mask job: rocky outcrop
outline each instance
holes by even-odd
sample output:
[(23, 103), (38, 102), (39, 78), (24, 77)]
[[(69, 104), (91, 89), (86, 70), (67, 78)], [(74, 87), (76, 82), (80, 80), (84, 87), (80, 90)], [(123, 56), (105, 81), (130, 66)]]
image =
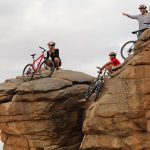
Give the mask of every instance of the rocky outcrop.
[(88, 85), (92, 81), (92, 77), (83, 73), (72, 71), (59, 70), (55, 72), (52, 78), (42, 78), (34, 80), (27, 82), (23, 82), (21, 78), (11, 79), (6, 81), (0, 85), (0, 119), (1, 139), (4, 144), (4, 150), (69, 150), (73, 149), (78, 150), (83, 137), (82, 130), (82, 126), (83, 110), (79, 102), (83, 97)]
[(93, 103), (87, 108), (86, 113), (86, 118), (83, 124), (83, 129), (84, 137), (80, 148), (86, 150), (102, 150), (100, 149), (109, 150), (115, 149), (124, 150), (150, 150), (150, 28), (141, 36), (135, 47), (135, 51), (134, 55), (130, 57), (124, 66), (114, 77), (110, 79), (106, 79), (103, 93), (100, 98), (97, 102)]
[(38, 77), (34, 80), (27, 82), (23, 82), (21, 78), (11, 79), (6, 81), (0, 85), (0, 120), (1, 138), (4, 143), (4, 150), (84, 150), (150, 150), (150, 68), (150, 29), (144, 32), (136, 44), (134, 54), (128, 58), (119, 70), (112, 74), (112, 78), (106, 79), (105, 80), (103, 91), (98, 101), (94, 102), (92, 99), (88, 101), (84, 101), (84, 96), (89, 84), (93, 79), (93, 77), (80, 72), (60, 70), (55, 72), (52, 78), (40, 78)]

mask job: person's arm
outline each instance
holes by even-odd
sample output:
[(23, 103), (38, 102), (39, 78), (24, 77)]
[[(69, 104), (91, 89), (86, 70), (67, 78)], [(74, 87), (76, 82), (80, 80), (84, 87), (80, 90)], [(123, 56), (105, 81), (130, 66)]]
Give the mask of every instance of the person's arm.
[(110, 62), (108, 62), (100, 68), (103, 70), (106, 66), (107, 66), (113, 63), (112, 62), (111, 60)]
[(46, 59), (48, 60), (50, 56), (49, 50), (48, 52), (47, 50), (47, 55)]
[(59, 58), (59, 49), (55, 49), (55, 56)]
[(128, 17), (132, 19), (138, 19), (138, 15), (130, 15), (126, 13), (122, 13), (123, 15)]

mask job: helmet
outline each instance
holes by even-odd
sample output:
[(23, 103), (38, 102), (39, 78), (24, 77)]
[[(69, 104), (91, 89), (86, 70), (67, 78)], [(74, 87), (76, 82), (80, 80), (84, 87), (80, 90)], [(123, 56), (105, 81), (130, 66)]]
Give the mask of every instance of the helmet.
[(55, 46), (55, 42), (50, 42), (46, 45)]
[(115, 56), (118, 55), (114, 52), (111, 52), (110, 51), (109, 56)]
[(139, 7), (139, 9), (147, 9), (147, 6), (145, 4), (141, 4)]

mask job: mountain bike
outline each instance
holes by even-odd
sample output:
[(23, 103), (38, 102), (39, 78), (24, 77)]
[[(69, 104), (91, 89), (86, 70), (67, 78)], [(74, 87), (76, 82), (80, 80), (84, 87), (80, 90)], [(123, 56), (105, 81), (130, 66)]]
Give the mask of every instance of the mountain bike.
[(23, 80), (24, 81), (28, 81), (32, 80), (32, 79), (36, 73), (40, 75), (42, 77), (48, 77), (48, 76), (50, 77), (54, 71), (55, 70), (55, 66), (53, 61), (51, 60), (47, 60), (45, 56), (45, 52), (47, 52), (44, 48), (39, 46), (39, 48), (43, 50), (41, 55), (37, 58), (35, 60), (35, 55), (37, 54), (33, 54), (29, 55), (32, 56), (33, 62), (30, 64), (28, 64), (24, 67), (22, 76)]
[[(126, 42), (121, 48), (121, 49), (120, 53), (122, 58), (125, 59), (131, 54), (133, 54), (134, 50), (135, 44), (138, 40), (139, 37), (141, 33), (145, 31), (145, 30), (149, 28), (145, 28), (145, 29), (134, 31), (133, 30), (132, 34), (136, 34), (137, 38), (137, 40), (134, 40)], [(143, 23), (149, 25), (150, 23)]]
[(97, 78), (95, 78), (91, 84), (89, 86), (85, 94), (85, 99), (88, 100), (90, 99), (88, 98), (92, 97), (90, 96), (94, 94), (95, 98), (94, 99), (95, 102), (102, 93), (102, 91), (104, 84), (104, 78), (108, 78), (109, 76), (109, 72), (105, 70), (104, 69), (103, 74), (101, 68), (100, 67), (96, 67), (99, 69)]

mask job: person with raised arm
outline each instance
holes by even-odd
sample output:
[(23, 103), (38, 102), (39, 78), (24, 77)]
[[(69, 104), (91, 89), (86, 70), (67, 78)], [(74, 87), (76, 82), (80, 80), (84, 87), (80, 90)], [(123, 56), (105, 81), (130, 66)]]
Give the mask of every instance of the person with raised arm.
[(146, 29), (150, 27), (150, 14), (147, 10), (147, 6), (143, 4), (141, 4), (138, 9), (140, 10), (141, 14), (137, 15), (131, 15), (127, 13), (123, 13), (125, 12), (121, 13), (125, 16), (129, 17), (129, 18), (138, 20), (139, 26), (139, 31), (140, 29), (138, 37), (139, 36), (146, 30)]

